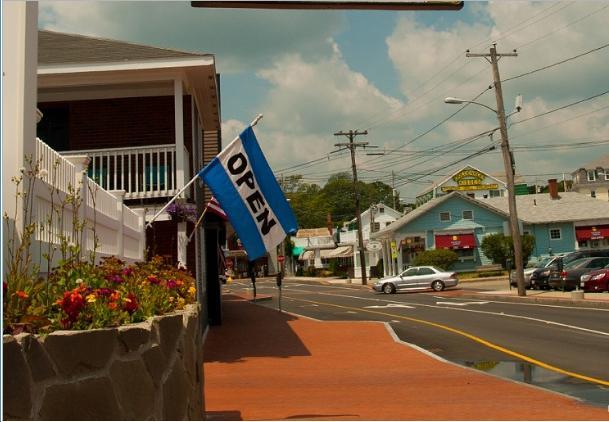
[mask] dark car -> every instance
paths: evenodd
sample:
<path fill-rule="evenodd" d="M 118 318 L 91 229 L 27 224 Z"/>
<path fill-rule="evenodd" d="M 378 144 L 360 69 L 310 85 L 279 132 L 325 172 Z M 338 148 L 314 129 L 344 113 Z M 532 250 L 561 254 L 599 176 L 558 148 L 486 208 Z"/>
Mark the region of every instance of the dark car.
<path fill-rule="evenodd" d="M 548 280 L 548 284 L 550 288 L 564 290 L 573 290 L 579 287 L 581 276 L 594 270 L 603 268 L 609 264 L 609 257 L 592 257 L 590 258 L 583 258 L 573 261 L 566 265 L 564 267 L 563 271 L 553 270 L 550 274 Z"/>
<path fill-rule="evenodd" d="M 528 268 L 524 269 L 524 274 L 525 288 L 528 289 L 533 288 L 531 282 L 531 278 L 534 272 L 539 269 L 550 268 L 560 256 L 550 256 L 542 259 L 532 266 Z M 511 271 L 510 284 L 513 287 L 517 287 L 516 275 L 516 271 Z"/>
<path fill-rule="evenodd" d="M 580 287 L 586 292 L 601 292 L 605 291 L 609 292 L 609 265 L 604 268 L 587 273 L 581 276 L 580 281 Z"/>
<path fill-rule="evenodd" d="M 530 287 L 533 289 L 547 289 L 550 287 L 548 283 L 551 272 L 556 269 L 557 261 L 554 261 L 550 267 L 536 269 L 530 276 Z M 596 257 L 609 257 L 609 249 L 598 249 L 596 250 L 575 251 L 568 254 L 563 257 L 563 266 L 567 266 L 572 262 L 581 258 Z"/>

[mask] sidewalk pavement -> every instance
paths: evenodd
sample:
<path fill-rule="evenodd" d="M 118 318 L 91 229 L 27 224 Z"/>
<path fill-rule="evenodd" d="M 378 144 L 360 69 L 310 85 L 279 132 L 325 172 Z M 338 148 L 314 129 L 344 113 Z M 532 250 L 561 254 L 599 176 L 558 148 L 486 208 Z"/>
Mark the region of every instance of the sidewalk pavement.
<path fill-rule="evenodd" d="M 223 297 L 223 325 L 210 328 L 206 341 L 204 366 L 206 415 L 208 420 L 284 420 L 289 419 L 312 420 L 607 420 L 607 409 L 593 407 L 568 397 L 452 364 L 394 338 L 387 325 L 377 322 L 322 322 L 259 306 L 242 297 L 226 293 Z"/>

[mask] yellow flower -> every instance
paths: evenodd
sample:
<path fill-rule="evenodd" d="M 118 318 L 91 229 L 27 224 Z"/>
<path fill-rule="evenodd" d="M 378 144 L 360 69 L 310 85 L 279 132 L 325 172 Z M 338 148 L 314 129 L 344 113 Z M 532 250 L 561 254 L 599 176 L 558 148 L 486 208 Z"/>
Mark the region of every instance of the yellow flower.
<path fill-rule="evenodd" d="M 86 296 L 86 299 L 88 303 L 92 303 L 96 302 L 96 296 L 93 294 L 88 294 L 90 295 Z"/>
<path fill-rule="evenodd" d="M 196 292 L 196 288 L 193 286 L 192 286 L 188 288 L 188 292 L 189 294 L 194 296 Z"/>
<path fill-rule="evenodd" d="M 185 304 L 185 300 L 181 297 L 179 297 L 177 303 L 177 307 L 179 308 L 183 308 Z"/>

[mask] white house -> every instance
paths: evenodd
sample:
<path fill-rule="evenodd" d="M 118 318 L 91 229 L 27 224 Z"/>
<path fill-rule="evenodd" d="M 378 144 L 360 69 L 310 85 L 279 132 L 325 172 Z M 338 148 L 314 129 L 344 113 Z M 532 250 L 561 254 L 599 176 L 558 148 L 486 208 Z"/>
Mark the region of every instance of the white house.
<path fill-rule="evenodd" d="M 373 245 L 369 246 L 370 234 L 381 230 L 400 218 L 403 214 L 381 202 L 371 206 L 361 214 L 362 228 L 362 235 L 364 243 L 367 275 L 370 277 L 371 267 L 375 267 L 382 258 L 381 250 L 375 250 Z M 357 225 L 355 218 L 344 224 L 339 233 L 339 247 L 351 247 L 351 255 L 353 258 L 353 278 L 361 278 L 361 268 L 359 256 L 359 251 L 357 247 Z"/>

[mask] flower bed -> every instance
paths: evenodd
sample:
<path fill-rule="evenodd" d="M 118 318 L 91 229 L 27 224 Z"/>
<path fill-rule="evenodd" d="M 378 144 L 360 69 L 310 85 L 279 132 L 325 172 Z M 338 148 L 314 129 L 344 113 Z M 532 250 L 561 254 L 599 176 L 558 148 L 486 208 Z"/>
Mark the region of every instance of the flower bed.
<path fill-rule="evenodd" d="M 150 262 L 127 265 L 115 257 L 104 259 L 100 265 L 94 266 L 85 262 L 67 263 L 54 270 L 46 279 L 18 283 L 11 280 L 4 282 L 3 310 L 4 334 L 18 334 L 22 332 L 45 333 L 60 329 L 90 329 L 116 326 L 143 321 L 152 316 L 159 315 L 182 309 L 186 305 L 195 301 L 196 291 L 194 278 L 187 272 L 162 263 L 162 259 L 156 256 Z"/>

